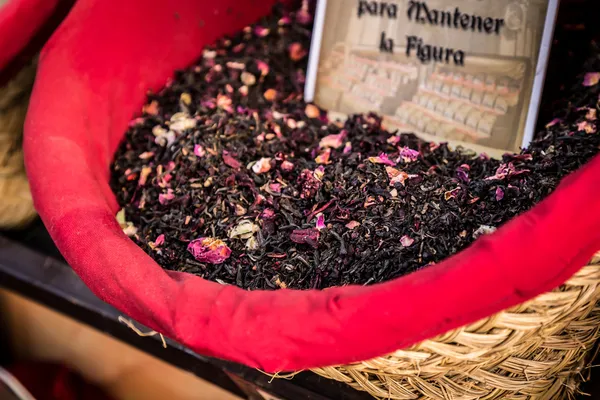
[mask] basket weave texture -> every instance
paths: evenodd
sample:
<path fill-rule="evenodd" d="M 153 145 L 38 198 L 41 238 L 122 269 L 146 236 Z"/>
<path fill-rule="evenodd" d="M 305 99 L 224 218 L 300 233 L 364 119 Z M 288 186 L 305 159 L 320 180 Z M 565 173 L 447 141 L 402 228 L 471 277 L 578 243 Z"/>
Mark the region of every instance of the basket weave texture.
<path fill-rule="evenodd" d="M 401 351 L 382 357 L 349 365 L 312 369 L 319 375 L 347 383 L 356 389 L 365 391 L 377 398 L 388 399 L 484 400 L 501 399 L 521 400 L 528 399 L 574 399 L 588 369 L 586 364 L 591 361 L 596 342 L 600 335 L 600 251 L 590 262 L 562 286 L 521 305 Z"/>
<path fill-rule="evenodd" d="M 13 79 L 3 86 L 0 86 L 0 228 L 14 228 L 22 226 L 34 219 L 36 215 L 24 167 L 22 145 L 23 127 L 30 95 L 35 77 L 35 64 L 32 63 L 21 70 Z"/>

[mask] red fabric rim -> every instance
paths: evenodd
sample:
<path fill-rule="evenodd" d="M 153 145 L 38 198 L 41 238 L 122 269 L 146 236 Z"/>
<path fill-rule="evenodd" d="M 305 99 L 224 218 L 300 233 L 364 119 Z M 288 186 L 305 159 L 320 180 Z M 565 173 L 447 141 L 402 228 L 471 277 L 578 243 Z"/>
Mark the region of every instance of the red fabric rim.
<path fill-rule="evenodd" d="M 26 123 L 25 144 L 26 164 L 37 209 L 60 250 L 76 272 L 98 296 L 140 322 L 204 354 L 231 360 L 272 372 L 346 363 L 377 357 L 475 321 L 557 287 L 579 269 L 600 246 L 600 185 L 595 184 L 600 168 L 599 157 L 563 182 L 556 192 L 538 206 L 444 262 L 396 280 L 369 287 L 352 286 L 318 291 L 247 292 L 232 286 L 224 286 L 182 273 L 167 273 L 123 234 L 114 217 L 118 207 L 107 183 L 109 162 L 132 116 L 141 108 L 147 88 L 159 89 L 174 69 L 186 66 L 198 56 L 202 45 L 240 28 L 267 13 L 272 2 L 191 0 L 151 1 L 80 0 L 44 49 Z"/>

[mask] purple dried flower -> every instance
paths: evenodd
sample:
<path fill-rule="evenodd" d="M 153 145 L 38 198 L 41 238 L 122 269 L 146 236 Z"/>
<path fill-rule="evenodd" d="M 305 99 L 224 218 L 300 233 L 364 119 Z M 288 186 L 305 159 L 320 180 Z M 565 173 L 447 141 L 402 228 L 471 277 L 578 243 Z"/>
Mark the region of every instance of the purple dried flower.
<path fill-rule="evenodd" d="M 190 241 L 188 245 L 187 249 L 197 261 L 213 264 L 218 264 L 222 263 L 230 257 L 231 253 L 230 249 L 222 240 L 208 237 L 204 237 Z"/>
<path fill-rule="evenodd" d="M 398 162 L 401 160 L 407 163 L 412 162 L 417 160 L 420 154 L 418 151 L 411 149 L 408 147 L 404 146 L 399 148 L 399 157 L 397 161 Z"/>
<path fill-rule="evenodd" d="M 307 244 L 315 248 L 319 247 L 318 246 L 319 235 L 320 237 L 319 231 L 315 228 L 305 229 L 293 230 L 290 235 L 290 239 L 294 242 L 300 244 Z"/>
<path fill-rule="evenodd" d="M 504 190 L 500 187 L 499 186 L 496 188 L 495 195 L 496 201 L 501 201 L 504 197 Z"/>
<path fill-rule="evenodd" d="M 172 189 L 169 188 L 166 194 L 159 194 L 158 199 L 159 197 L 159 203 L 162 205 L 164 205 L 168 203 L 168 201 L 172 200 L 176 197 L 175 196 Z"/>
<path fill-rule="evenodd" d="M 458 179 L 466 183 L 470 182 L 469 181 L 468 169 L 467 171 L 461 164 L 456 170 L 456 174 Z"/>

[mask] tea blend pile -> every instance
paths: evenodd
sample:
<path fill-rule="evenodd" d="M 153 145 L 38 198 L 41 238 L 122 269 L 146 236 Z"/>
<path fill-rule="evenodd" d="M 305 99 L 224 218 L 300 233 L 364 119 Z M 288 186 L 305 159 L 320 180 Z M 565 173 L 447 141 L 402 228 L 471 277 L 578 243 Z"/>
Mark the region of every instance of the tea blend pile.
<path fill-rule="evenodd" d="M 549 123 L 527 150 L 495 160 L 460 149 L 452 151 L 444 144 L 427 143 L 410 134 L 384 131 L 377 115 L 356 115 L 343 122 L 328 120 L 324 111 L 302 100 L 312 17 L 306 8 L 289 14 L 277 7 L 270 17 L 205 50 L 197 64 L 176 74 L 160 93 L 150 95 L 142 116 L 133 121 L 112 165 L 112 186 L 129 224 L 124 231 L 162 267 L 249 289 L 322 288 L 352 284 L 370 284 L 389 280 L 443 260 L 539 202 L 556 188 L 561 178 L 580 167 L 599 151 L 600 137 L 596 132 L 600 61 L 593 59 L 558 118 Z"/>

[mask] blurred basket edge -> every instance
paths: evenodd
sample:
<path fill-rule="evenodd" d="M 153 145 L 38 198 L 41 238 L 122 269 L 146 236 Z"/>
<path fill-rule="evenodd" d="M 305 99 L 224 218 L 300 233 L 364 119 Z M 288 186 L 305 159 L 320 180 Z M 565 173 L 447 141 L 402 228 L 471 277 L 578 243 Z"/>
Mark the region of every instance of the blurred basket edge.
<path fill-rule="evenodd" d="M 472 400 L 479 399 L 542 400 L 573 399 L 580 392 L 579 387 L 590 373 L 588 365 L 595 355 L 596 343 L 600 336 L 600 251 L 591 261 L 562 286 L 521 305 L 389 355 L 349 365 L 313 369 L 312 371 L 324 377 L 337 380 L 382 399 L 449 399 Z"/>
<path fill-rule="evenodd" d="M 36 62 L 32 61 L 26 65 L 10 80 L 0 87 L 0 217 L 0 229 L 6 229 L 23 227 L 33 220 L 37 216 L 33 203 L 24 167 L 22 146 L 23 126 L 32 89 L 35 78 L 36 68 Z"/>

